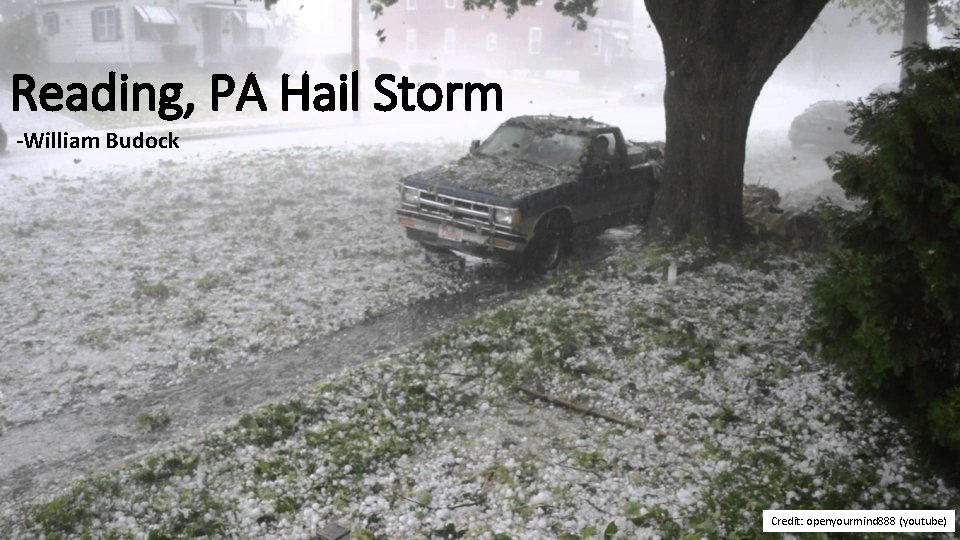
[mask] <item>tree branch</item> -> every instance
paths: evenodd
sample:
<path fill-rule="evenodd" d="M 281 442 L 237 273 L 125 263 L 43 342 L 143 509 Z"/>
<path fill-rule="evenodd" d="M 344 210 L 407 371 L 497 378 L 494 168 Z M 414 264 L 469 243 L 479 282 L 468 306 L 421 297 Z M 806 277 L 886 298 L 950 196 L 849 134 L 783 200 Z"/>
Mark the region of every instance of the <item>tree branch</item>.
<path fill-rule="evenodd" d="M 644 429 L 634 422 L 617 415 L 596 410 L 570 400 L 541 393 L 530 387 L 521 385 L 515 388 L 521 392 L 535 398 L 578 413 L 603 419 L 618 424 L 637 429 Z"/>

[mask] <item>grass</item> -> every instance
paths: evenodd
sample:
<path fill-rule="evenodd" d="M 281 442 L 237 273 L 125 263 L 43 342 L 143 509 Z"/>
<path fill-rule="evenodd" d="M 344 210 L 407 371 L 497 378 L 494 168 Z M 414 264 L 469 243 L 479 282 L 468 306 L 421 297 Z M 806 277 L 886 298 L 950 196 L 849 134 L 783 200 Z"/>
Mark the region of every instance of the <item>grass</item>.
<path fill-rule="evenodd" d="M 135 283 L 132 295 L 134 299 L 146 298 L 160 302 L 164 301 L 175 295 L 176 291 L 161 281 L 153 283 L 138 279 Z"/>
<path fill-rule="evenodd" d="M 167 428 L 171 422 L 171 418 L 165 409 L 157 409 L 139 413 L 136 418 L 137 426 L 141 429 L 148 432 L 153 432 L 160 431 Z"/>
<path fill-rule="evenodd" d="M 711 394 L 750 346 L 753 331 L 767 340 L 790 336 L 789 331 L 742 307 L 769 292 L 756 277 L 785 271 L 779 254 L 760 266 L 711 269 L 702 276 L 685 275 L 672 287 L 646 284 L 668 258 L 683 259 L 683 254 L 641 252 L 622 256 L 620 265 L 594 272 L 575 270 L 556 276 L 544 291 L 475 317 L 384 361 L 357 368 L 291 400 L 259 408 L 199 441 L 157 452 L 113 474 L 97 486 L 81 483 L 69 496 L 23 509 L 27 531 L 50 536 L 132 534 L 133 530 L 104 528 L 111 511 L 131 516 L 149 537 L 234 536 L 253 529 L 283 536 L 303 514 L 348 521 L 356 538 L 380 538 L 392 516 L 408 510 L 417 516 L 418 534 L 437 537 L 511 537 L 540 516 L 546 520 L 539 533 L 566 539 L 630 537 L 644 531 L 670 538 L 752 538 L 761 535 L 759 513 L 766 508 L 942 507 L 946 500 L 913 472 L 905 473 L 903 485 L 882 485 L 878 466 L 892 461 L 863 418 L 877 412 L 847 410 L 842 393 L 807 396 L 808 407 L 835 407 L 816 419 L 817 429 L 836 438 L 848 433 L 857 447 L 845 454 L 842 445 L 824 447 L 806 469 L 804 448 L 820 438 L 807 438 L 807 424 L 785 415 L 758 416 L 756 400 L 779 405 L 775 384 L 802 386 L 806 375 L 817 381 L 823 368 L 792 349 L 789 357 L 766 351 L 750 362 L 770 362 L 749 373 L 750 386 L 739 393 Z M 574 396 L 588 405 L 630 417 L 646 406 L 641 429 L 603 423 L 521 400 L 511 389 L 522 382 L 557 395 Z M 492 441 L 470 423 L 486 417 L 518 439 Z M 696 503 L 685 508 L 669 502 L 686 482 L 694 482 Z M 631 495 L 623 485 L 655 490 L 666 481 L 670 500 Z M 724 282 L 709 310 L 701 307 L 702 288 Z M 557 452 L 533 452 L 522 438 L 541 439 Z M 512 529 L 495 528 L 481 517 L 506 515 Z M 523 405 L 534 412 L 507 418 L 499 409 Z M 457 512 L 436 513 L 454 507 L 482 516 L 474 522 Z M 560 422 L 558 429 L 536 432 L 537 422 Z M 488 443 L 496 448 L 489 460 L 474 449 Z M 611 501 L 594 513 L 585 501 Z M 549 494 L 549 503 L 536 502 L 532 496 L 539 491 Z M 628 382 L 633 385 L 628 398 L 617 397 Z M 579 516 L 576 525 L 561 516 L 565 511 Z M 575 476 L 548 481 L 559 470 Z M 692 475 L 674 485 L 673 474 Z M 636 298 L 622 298 L 624 290 L 634 290 Z"/>
<path fill-rule="evenodd" d="M 169 456 L 163 459 L 152 457 L 147 458 L 133 474 L 135 480 L 143 484 L 153 485 L 175 476 L 185 476 L 193 473 L 196 469 L 199 462 L 199 455 L 195 454 L 182 453 Z"/>
<path fill-rule="evenodd" d="M 195 328 L 200 326 L 207 320 L 208 314 L 203 308 L 196 306 L 191 306 L 184 315 L 183 320 L 185 326 L 191 328 Z"/>
<path fill-rule="evenodd" d="M 16 221 L 10 226 L 10 230 L 15 238 L 24 239 L 33 238 L 38 232 L 53 229 L 55 222 L 52 218 L 45 219 L 36 219 L 29 221 Z"/>
<path fill-rule="evenodd" d="M 207 272 L 195 281 L 195 285 L 197 289 L 205 292 L 209 292 L 217 288 L 229 284 L 229 279 L 225 275 L 215 272 Z"/>
<path fill-rule="evenodd" d="M 213 362 L 219 359 L 223 353 L 223 349 L 215 345 L 205 347 L 193 347 L 188 354 L 188 356 L 191 360 L 195 360 L 205 362 Z"/>
<path fill-rule="evenodd" d="M 111 328 L 105 327 L 101 327 L 86 332 L 80 335 L 77 339 L 78 344 L 85 345 L 90 347 L 98 351 L 107 351 L 110 347 L 110 343 L 113 332 Z"/>

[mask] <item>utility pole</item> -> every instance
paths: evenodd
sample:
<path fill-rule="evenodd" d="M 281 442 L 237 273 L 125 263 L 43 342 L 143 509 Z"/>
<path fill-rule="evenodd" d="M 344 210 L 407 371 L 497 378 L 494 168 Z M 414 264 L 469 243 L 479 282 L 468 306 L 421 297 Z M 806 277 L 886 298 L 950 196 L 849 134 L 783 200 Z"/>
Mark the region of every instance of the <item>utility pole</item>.
<path fill-rule="evenodd" d="M 351 15 L 351 62 L 352 70 L 359 71 L 360 67 L 359 30 L 360 6 L 360 0 L 352 0 Z M 355 104 L 356 109 L 353 115 L 355 121 L 360 120 L 360 103 Z M 360 93 L 358 88 L 356 94 L 359 98 Z"/>

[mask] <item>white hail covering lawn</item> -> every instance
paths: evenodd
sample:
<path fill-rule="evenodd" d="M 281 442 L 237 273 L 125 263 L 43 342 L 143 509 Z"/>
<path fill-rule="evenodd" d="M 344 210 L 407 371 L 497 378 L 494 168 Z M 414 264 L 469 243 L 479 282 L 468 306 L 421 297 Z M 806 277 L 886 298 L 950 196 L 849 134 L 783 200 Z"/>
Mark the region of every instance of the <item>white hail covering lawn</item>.
<path fill-rule="evenodd" d="M 917 465 L 906 451 L 907 435 L 875 407 L 852 396 L 842 375 L 800 345 L 809 311 L 806 290 L 819 268 L 811 258 L 758 251 L 681 274 L 672 288 L 662 278 L 669 260 L 687 256 L 645 247 L 632 229 L 618 232 L 626 244 L 597 270 L 559 274 L 549 288 L 404 352 L 338 376 L 321 389 L 303 389 L 300 405 L 259 410 L 232 427 L 220 428 L 75 488 L 59 500 L 78 513 L 42 509 L 6 515 L 0 526 L 21 533 L 65 524 L 144 535 L 153 530 L 175 535 L 222 534 L 244 537 L 312 538 L 325 521 L 339 521 L 356 531 L 402 538 L 465 530 L 468 537 L 545 537 L 617 529 L 625 539 L 694 530 L 723 537 L 737 530 L 755 531 L 764 507 L 956 508 L 958 496 Z M 0 217 L 0 424 L 27 422 L 63 410 L 109 402 L 182 380 L 193 373 L 270 359 L 270 353 L 397 306 L 462 289 L 473 276 L 438 267 L 394 225 L 398 177 L 460 154 L 462 147 L 419 144 L 344 149 L 300 148 L 237 153 L 195 162 L 164 162 L 147 168 L 115 169 L 93 176 L 9 176 L 3 180 Z M 794 189 L 827 176 L 817 156 L 792 154 L 781 140 L 750 148 L 745 180 Z M 515 391 L 520 382 L 623 418 L 636 427 L 620 425 L 533 401 Z M 810 201 L 810 190 L 786 196 L 787 201 Z"/>
<path fill-rule="evenodd" d="M 174 384 L 187 374 L 248 362 L 395 306 L 461 288 L 463 278 L 429 263 L 394 221 L 399 177 L 456 155 L 461 149 L 447 145 L 348 148 L 301 148 L 222 155 L 193 163 L 164 161 L 153 167 L 111 169 L 91 176 L 7 176 L 0 191 L 0 365 L 0 425 L 30 421 L 60 410 L 135 396 L 151 386 Z"/>
<path fill-rule="evenodd" d="M 361 537 L 422 538 L 441 531 L 479 538 L 591 537 L 616 530 L 615 538 L 676 537 L 687 532 L 714 537 L 757 536 L 764 508 L 954 508 L 958 495 L 912 460 L 907 449 L 908 435 L 874 406 L 853 396 L 842 375 L 800 346 L 808 310 L 807 288 L 819 268 L 812 258 L 754 248 L 732 259 L 646 248 L 638 237 L 596 271 L 560 273 L 546 288 L 401 353 L 346 373 L 288 403 L 258 411 L 239 422 L 84 484 L 45 507 L 10 517 L 18 534 L 50 525 L 85 523 L 95 534 L 110 530 L 140 536 L 151 533 L 312 539 L 326 521 L 338 521 Z M 623 419 L 622 425 L 531 400 L 515 390 L 523 384 Z M 677 260 L 681 269 L 698 260 L 712 261 L 700 270 L 682 272 L 672 287 L 662 277 L 668 262 Z"/>

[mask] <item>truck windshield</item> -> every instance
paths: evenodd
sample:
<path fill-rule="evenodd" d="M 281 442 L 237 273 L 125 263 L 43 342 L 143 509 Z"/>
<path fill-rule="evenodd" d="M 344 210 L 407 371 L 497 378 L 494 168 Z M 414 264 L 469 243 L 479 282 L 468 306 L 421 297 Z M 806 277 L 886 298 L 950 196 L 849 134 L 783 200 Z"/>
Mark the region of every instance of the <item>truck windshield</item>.
<path fill-rule="evenodd" d="M 589 141 L 585 135 L 555 131 L 537 130 L 521 126 L 500 126 L 479 148 L 479 153 L 500 158 L 535 162 L 553 168 L 576 167 Z"/>

